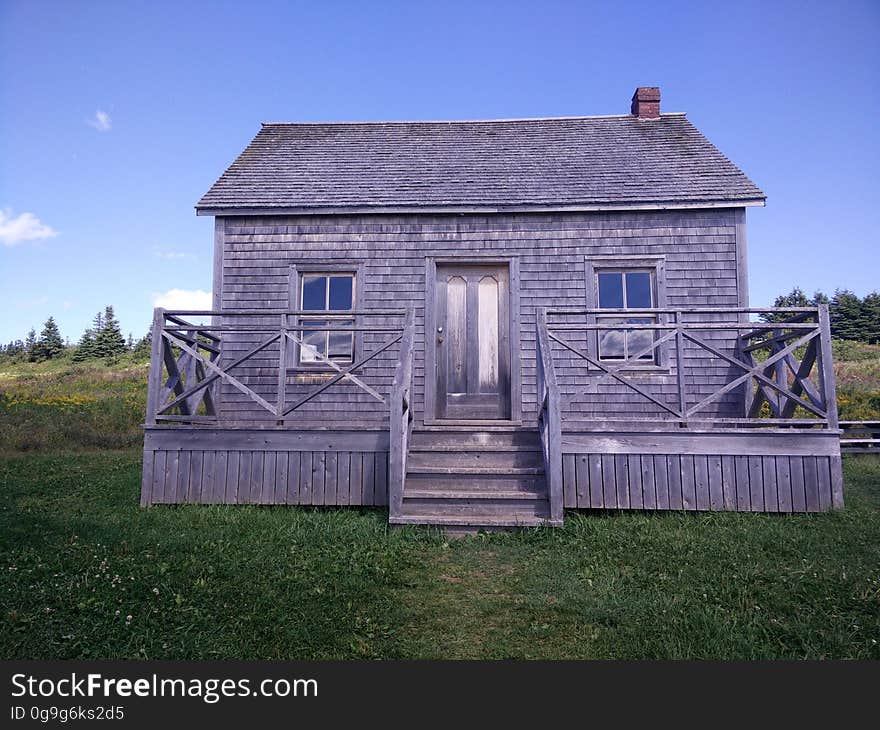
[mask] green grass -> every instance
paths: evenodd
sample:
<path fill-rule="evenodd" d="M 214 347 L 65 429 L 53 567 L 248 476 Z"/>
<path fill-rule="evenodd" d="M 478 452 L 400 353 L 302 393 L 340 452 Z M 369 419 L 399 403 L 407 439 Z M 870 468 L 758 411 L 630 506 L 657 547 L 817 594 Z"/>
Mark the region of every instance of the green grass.
<path fill-rule="evenodd" d="M 105 658 L 880 658 L 880 459 L 846 459 L 846 510 L 820 515 L 570 513 L 563 528 L 450 540 L 428 529 L 388 530 L 385 512 L 249 506 L 138 507 L 139 454 L 123 451 L 88 454 L 14 455 L 0 460 L 0 645 L 3 659 Z"/>

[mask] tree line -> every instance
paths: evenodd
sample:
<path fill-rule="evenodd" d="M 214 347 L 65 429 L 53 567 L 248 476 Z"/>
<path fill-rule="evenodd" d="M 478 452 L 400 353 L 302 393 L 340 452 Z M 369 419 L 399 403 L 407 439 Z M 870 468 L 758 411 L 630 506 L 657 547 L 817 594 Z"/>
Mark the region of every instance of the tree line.
<path fill-rule="evenodd" d="M 96 314 L 91 327 L 86 328 L 77 344 L 73 346 L 63 339 L 54 317 L 50 316 L 45 322 L 39 336 L 33 328 L 28 332 L 25 340 L 14 340 L 5 345 L 0 344 L 0 357 L 11 360 L 37 362 L 54 359 L 71 353 L 73 362 L 79 362 L 95 359 L 108 359 L 130 351 L 139 352 L 149 352 L 151 335 L 148 331 L 147 336 L 135 341 L 130 333 L 127 339 L 123 336 L 113 307 L 109 305 Z"/>
<path fill-rule="evenodd" d="M 826 304 L 829 308 L 831 334 L 834 339 L 859 341 L 874 344 L 880 344 L 880 293 L 874 291 L 861 298 L 848 289 L 839 289 L 830 297 L 817 290 L 812 297 L 808 297 L 797 285 L 789 293 L 778 296 L 774 302 L 773 307 L 810 307 Z M 784 314 L 766 314 L 761 317 L 764 321 L 778 321 L 785 318 Z"/>

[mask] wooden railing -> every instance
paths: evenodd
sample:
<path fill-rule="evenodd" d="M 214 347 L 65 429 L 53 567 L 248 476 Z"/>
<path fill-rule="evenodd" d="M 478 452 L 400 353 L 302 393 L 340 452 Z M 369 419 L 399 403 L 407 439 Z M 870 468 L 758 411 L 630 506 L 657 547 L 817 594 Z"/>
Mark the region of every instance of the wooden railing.
<path fill-rule="evenodd" d="M 542 446 L 544 466 L 549 496 L 551 521 L 563 521 L 563 504 L 562 441 L 560 395 L 553 363 L 545 310 L 539 310 L 537 314 L 536 343 L 536 361 L 538 420 L 539 433 Z"/>
<path fill-rule="evenodd" d="M 387 405 L 387 397 L 367 382 L 361 372 L 364 366 L 409 336 L 407 348 L 412 349 L 411 316 L 404 327 L 405 310 L 369 310 L 344 312 L 288 311 L 169 311 L 159 308 L 154 311 L 151 362 L 148 389 L 146 425 L 177 424 L 223 426 L 225 420 L 218 405 L 221 383 L 233 387 L 257 404 L 281 425 L 296 411 L 342 381 L 351 383 L 374 399 Z M 353 338 L 368 332 L 385 336 L 385 340 L 366 353 L 353 348 L 353 362 L 340 363 L 329 358 L 303 339 L 305 332 L 351 333 Z M 288 403 L 289 351 L 294 351 L 290 344 L 308 351 L 310 363 L 316 363 L 335 373 L 307 393 Z M 256 355 L 264 356 L 271 351 L 278 361 L 267 369 L 278 377 L 273 403 L 248 385 L 238 369 L 248 367 Z M 184 318 L 213 319 L 210 324 L 202 324 Z M 264 361 L 259 364 L 260 375 L 265 375 L 267 367 Z M 256 343 L 242 354 L 243 343 L 251 344 Z"/>
<path fill-rule="evenodd" d="M 410 310 L 404 329 L 400 349 L 400 354 L 390 394 L 389 490 L 389 511 L 391 516 L 401 515 L 409 447 L 414 417 L 412 400 L 414 324 L 414 312 Z"/>
<path fill-rule="evenodd" d="M 840 447 L 842 453 L 866 453 L 880 455 L 880 421 L 869 421 L 840 421 L 841 435 Z"/>
<path fill-rule="evenodd" d="M 727 425 L 735 427 L 769 426 L 838 428 L 834 373 L 831 358 L 831 342 L 827 305 L 813 308 L 725 309 L 721 308 L 544 310 L 538 314 L 539 403 L 549 425 L 559 417 L 549 395 L 557 388 L 549 373 L 554 373 L 552 345 L 573 355 L 575 361 L 598 379 L 611 379 L 653 406 L 656 413 L 615 413 L 607 421 L 678 427 Z M 650 342 L 636 344 L 634 353 L 624 350 L 625 359 L 603 359 L 598 352 L 602 332 L 625 333 L 650 333 Z M 689 392 L 688 381 L 691 376 L 705 376 L 708 361 L 722 364 L 728 370 L 723 383 L 711 384 L 711 392 Z M 739 407 L 736 415 L 721 415 L 706 412 L 709 407 L 731 393 L 737 394 Z M 674 382 L 674 395 L 652 391 L 652 372 Z M 730 336 L 729 347 L 719 346 L 717 339 L 726 332 Z M 775 320 L 768 322 L 749 321 L 752 316 L 764 314 Z M 640 319 L 641 323 L 621 323 L 622 318 Z M 562 394 L 589 397 L 589 392 Z"/>

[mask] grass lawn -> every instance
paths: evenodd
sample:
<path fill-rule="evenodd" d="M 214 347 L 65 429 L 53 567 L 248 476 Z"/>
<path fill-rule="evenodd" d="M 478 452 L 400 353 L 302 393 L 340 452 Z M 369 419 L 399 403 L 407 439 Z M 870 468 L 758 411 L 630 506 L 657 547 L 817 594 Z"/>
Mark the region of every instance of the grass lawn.
<path fill-rule="evenodd" d="M 384 512 L 273 507 L 138 507 L 140 454 L 133 451 L 9 455 L 0 459 L 0 645 L 3 659 L 102 658 L 880 658 L 880 460 L 872 457 L 845 460 L 847 509 L 824 515 L 670 514 L 611 513 L 568 515 L 564 529 L 486 535 L 451 541 L 427 529 L 388 530 Z"/>

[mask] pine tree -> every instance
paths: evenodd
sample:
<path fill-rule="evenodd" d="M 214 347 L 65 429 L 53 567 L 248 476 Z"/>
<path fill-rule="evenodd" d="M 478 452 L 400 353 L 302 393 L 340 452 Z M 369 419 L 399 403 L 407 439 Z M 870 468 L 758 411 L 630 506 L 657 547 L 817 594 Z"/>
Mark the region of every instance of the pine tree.
<path fill-rule="evenodd" d="M 865 296 L 862 303 L 863 316 L 866 324 L 865 328 L 864 337 L 866 341 L 872 344 L 880 344 L 880 293 L 874 291 Z"/>
<path fill-rule="evenodd" d="M 56 357 L 64 351 L 64 344 L 57 324 L 51 315 L 45 323 L 39 338 L 34 347 L 37 359 L 51 359 Z"/>
<path fill-rule="evenodd" d="M 150 353 L 152 346 L 152 330 L 148 329 L 145 335 L 137 341 L 133 349 L 135 353 L 139 354 Z"/>
<path fill-rule="evenodd" d="M 79 342 L 76 347 L 73 357 L 74 362 L 81 362 L 95 357 L 94 338 L 94 334 L 91 328 L 85 330 Z"/>
<path fill-rule="evenodd" d="M 788 293 L 783 295 L 777 296 L 772 307 L 779 308 L 804 307 L 813 306 L 814 302 L 807 298 L 803 291 L 797 285 Z M 791 315 L 787 313 L 765 313 L 760 315 L 760 319 L 766 322 L 775 322 L 789 319 Z"/>
<path fill-rule="evenodd" d="M 37 357 L 36 348 L 37 339 L 35 329 L 31 328 L 25 340 L 25 351 L 29 361 L 35 361 Z"/>
<path fill-rule="evenodd" d="M 830 304 L 831 333 L 834 338 L 846 340 L 862 340 L 866 332 L 866 323 L 863 318 L 864 313 L 861 299 L 851 291 L 837 289 Z"/>
<path fill-rule="evenodd" d="M 114 311 L 112 306 L 108 305 L 104 311 L 102 329 L 96 330 L 94 344 L 96 356 L 106 358 L 115 356 L 125 351 L 125 340 L 121 332 L 119 324 L 115 317 Z"/>

